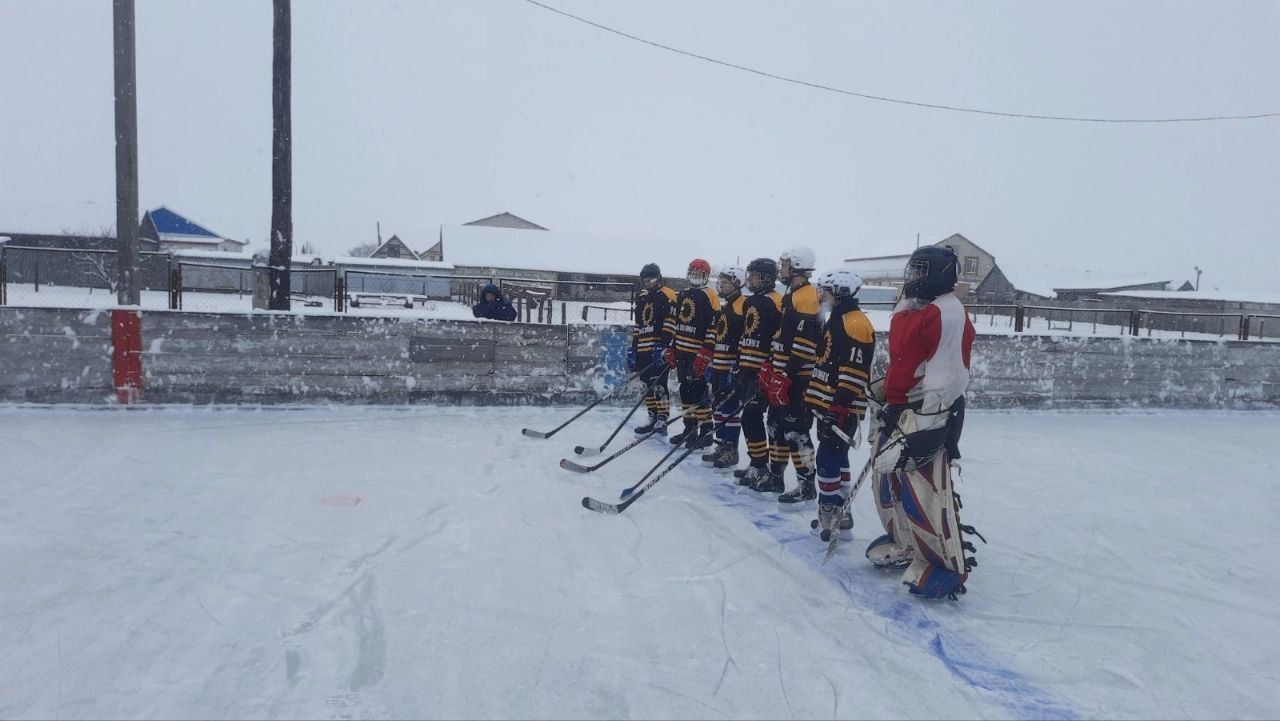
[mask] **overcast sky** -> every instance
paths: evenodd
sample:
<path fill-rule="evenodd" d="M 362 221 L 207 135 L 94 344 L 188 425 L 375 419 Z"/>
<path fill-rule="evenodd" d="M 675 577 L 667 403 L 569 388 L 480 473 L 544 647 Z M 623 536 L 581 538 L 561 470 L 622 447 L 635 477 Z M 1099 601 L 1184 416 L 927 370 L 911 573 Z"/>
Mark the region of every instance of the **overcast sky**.
<path fill-rule="evenodd" d="M 815 247 L 821 265 L 836 258 L 902 252 L 960 231 L 1011 268 L 1033 264 L 1190 278 L 1201 265 L 1206 288 L 1276 290 L 1280 283 L 1280 119 L 1161 125 L 1117 125 L 1015 120 L 883 104 L 791 85 L 654 49 L 569 20 L 519 0 L 293 1 L 294 214 L 296 237 L 331 255 L 375 238 L 375 220 L 419 250 L 433 243 L 437 228 L 508 210 L 557 231 L 679 238 L 711 260 L 769 255 L 801 242 Z M 1257 0 L 1081 2 L 881 3 L 726 0 L 623 2 L 545 0 L 558 8 L 682 49 L 826 85 L 918 101 L 1055 115 L 1150 117 L 1280 112 L 1280 2 Z M 228 236 L 264 244 L 270 221 L 271 17 L 270 0 L 137 0 L 141 206 L 168 205 Z M 0 230 L 57 232 L 114 225 L 111 0 L 0 0 Z M 685 257 L 654 260 L 681 267 Z"/>

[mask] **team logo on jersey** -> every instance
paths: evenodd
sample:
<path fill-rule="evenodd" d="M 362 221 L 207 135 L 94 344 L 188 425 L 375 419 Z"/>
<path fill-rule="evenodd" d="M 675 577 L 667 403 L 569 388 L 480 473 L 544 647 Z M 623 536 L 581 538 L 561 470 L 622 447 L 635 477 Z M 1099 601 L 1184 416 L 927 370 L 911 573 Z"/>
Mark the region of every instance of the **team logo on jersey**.
<path fill-rule="evenodd" d="M 722 314 L 719 319 L 716 332 L 716 340 L 722 342 L 726 340 L 729 333 L 729 320 L 726 314 Z"/>
<path fill-rule="evenodd" d="M 824 349 L 822 355 L 818 360 L 818 364 L 820 367 L 826 365 L 830 357 L 832 349 L 832 337 L 830 331 L 824 333 Z"/>
<path fill-rule="evenodd" d="M 744 327 L 743 334 L 748 337 L 753 336 L 755 332 L 758 328 L 761 320 L 759 311 L 756 307 L 752 307 L 747 310 L 744 319 Z"/>
<path fill-rule="evenodd" d="M 655 313 L 655 305 L 651 303 L 646 304 L 642 313 L 642 324 L 645 326 L 653 326 Z"/>
<path fill-rule="evenodd" d="M 679 314 L 679 320 L 683 323 L 689 323 L 693 321 L 696 310 L 694 302 L 691 298 L 685 298 L 682 303 Z"/>

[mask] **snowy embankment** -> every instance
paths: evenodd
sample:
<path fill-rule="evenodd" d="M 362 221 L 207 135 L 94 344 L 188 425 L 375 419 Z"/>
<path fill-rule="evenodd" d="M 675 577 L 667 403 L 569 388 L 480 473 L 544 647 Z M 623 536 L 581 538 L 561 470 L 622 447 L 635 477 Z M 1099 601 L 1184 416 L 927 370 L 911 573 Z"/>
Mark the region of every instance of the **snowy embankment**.
<path fill-rule="evenodd" d="M 0 616 L 0 717 L 328 717 L 738 718 L 959 717 L 1265 717 L 1280 708 L 1277 513 L 1280 499 L 1270 447 L 1280 416 L 1269 413 L 970 413 L 964 443 L 964 518 L 986 536 L 968 594 L 957 603 L 924 603 L 908 597 L 893 575 L 869 569 L 860 551 L 879 532 L 866 488 L 857 502 L 855 539 L 824 567 L 804 514 L 778 515 L 773 504 L 692 463 L 671 474 L 621 516 L 595 515 L 578 505 L 583 494 L 609 499 L 655 462 L 664 447 L 653 440 L 589 477 L 562 472 L 555 463 L 577 443 L 599 443 L 623 415 L 618 409 L 593 413 L 549 441 L 520 437 L 520 425 L 549 429 L 573 409 L 471 409 L 103 410 L 0 407 L 0 576 L 5 579 Z"/>

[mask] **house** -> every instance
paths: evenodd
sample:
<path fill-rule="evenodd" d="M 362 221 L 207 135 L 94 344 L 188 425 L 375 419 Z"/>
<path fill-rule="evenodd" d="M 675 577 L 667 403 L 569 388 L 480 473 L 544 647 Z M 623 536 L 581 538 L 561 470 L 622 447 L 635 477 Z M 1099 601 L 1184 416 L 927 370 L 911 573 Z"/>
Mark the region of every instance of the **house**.
<path fill-rule="evenodd" d="M 545 231 L 549 229 L 508 212 L 503 212 L 495 215 L 465 223 L 463 225 L 529 230 L 538 230 Z"/>
<path fill-rule="evenodd" d="M 514 230 L 532 230 L 545 231 L 549 229 L 508 212 L 503 212 L 498 214 L 461 224 L 465 226 L 503 228 Z M 419 259 L 429 261 L 444 261 L 443 238 L 442 233 L 436 243 L 417 255 Z"/>
<path fill-rule="evenodd" d="M 145 212 L 139 232 L 140 237 L 155 241 L 162 250 L 198 250 L 232 252 L 242 252 L 247 242 L 222 237 L 205 227 L 164 206 Z"/>
<path fill-rule="evenodd" d="M 686 241 L 653 238 L 639 239 L 571 233 L 524 227 L 512 227 L 508 220 L 505 225 L 471 224 L 441 226 L 439 238 L 444 261 L 454 265 L 458 277 L 480 282 L 490 280 L 518 293 L 564 300 L 616 301 L 629 299 L 636 288 L 641 267 L 650 262 L 656 262 L 665 269 L 668 281 L 678 288 L 682 284 L 689 258 L 700 256 L 714 259 L 718 256 Z"/>
<path fill-rule="evenodd" d="M 958 279 L 957 294 L 966 301 L 997 302 L 1007 302 L 1015 299 L 1016 290 L 997 265 L 995 256 L 961 234 L 956 233 L 932 245 L 940 247 L 948 247 L 955 251 L 958 259 L 957 275 Z M 910 257 L 910 253 L 847 259 L 845 265 L 859 274 L 866 285 L 891 286 L 901 289 L 905 267 Z"/>
<path fill-rule="evenodd" d="M 372 258 L 389 259 L 420 260 L 420 256 L 409 248 L 397 235 L 393 235 L 376 248 L 368 257 Z"/>

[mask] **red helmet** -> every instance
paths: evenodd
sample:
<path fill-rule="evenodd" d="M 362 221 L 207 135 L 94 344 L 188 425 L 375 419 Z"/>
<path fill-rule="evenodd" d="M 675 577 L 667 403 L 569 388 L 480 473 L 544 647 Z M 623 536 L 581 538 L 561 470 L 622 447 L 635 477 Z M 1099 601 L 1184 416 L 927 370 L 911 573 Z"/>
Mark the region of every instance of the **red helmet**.
<path fill-rule="evenodd" d="M 703 287 L 708 283 L 711 272 L 711 267 L 709 262 L 704 259 L 696 258 L 690 262 L 687 272 L 687 278 L 691 286 L 696 287 Z"/>

